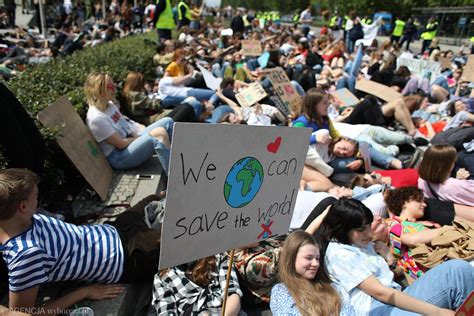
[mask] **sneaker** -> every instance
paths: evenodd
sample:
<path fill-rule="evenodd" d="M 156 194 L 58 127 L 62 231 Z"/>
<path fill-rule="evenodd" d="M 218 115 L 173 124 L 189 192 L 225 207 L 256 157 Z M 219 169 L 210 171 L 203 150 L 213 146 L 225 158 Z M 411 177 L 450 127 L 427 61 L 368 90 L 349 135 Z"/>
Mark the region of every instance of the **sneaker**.
<path fill-rule="evenodd" d="M 424 146 L 428 146 L 429 144 L 429 140 L 426 139 L 422 137 L 417 137 L 413 139 L 414 143 L 417 147 Z"/>

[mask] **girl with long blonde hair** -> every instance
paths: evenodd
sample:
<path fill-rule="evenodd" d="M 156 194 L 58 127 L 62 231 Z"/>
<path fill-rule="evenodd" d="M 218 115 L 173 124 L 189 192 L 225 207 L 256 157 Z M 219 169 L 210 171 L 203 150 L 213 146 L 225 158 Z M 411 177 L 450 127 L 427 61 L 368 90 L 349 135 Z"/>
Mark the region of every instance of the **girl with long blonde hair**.
<path fill-rule="evenodd" d="M 279 264 L 279 274 L 281 282 L 273 287 L 271 295 L 270 307 L 274 315 L 302 315 L 306 316 L 321 315 L 353 315 L 351 307 L 347 305 L 343 305 L 338 293 L 331 285 L 329 279 L 326 275 L 320 259 L 319 245 L 315 239 L 310 233 L 303 231 L 295 231 L 288 236 L 284 243 L 281 253 Z"/>
<path fill-rule="evenodd" d="M 170 118 L 164 118 L 157 121 L 147 127 L 131 120 L 122 114 L 115 96 L 116 92 L 116 86 L 112 78 L 108 74 L 102 73 L 90 73 L 87 78 L 84 85 L 85 96 L 89 106 L 86 120 L 89 128 L 94 138 L 98 143 L 104 155 L 110 164 L 115 169 L 131 169 L 138 166 L 147 160 L 156 153 L 165 172 L 168 172 L 172 131 L 174 121 Z"/>

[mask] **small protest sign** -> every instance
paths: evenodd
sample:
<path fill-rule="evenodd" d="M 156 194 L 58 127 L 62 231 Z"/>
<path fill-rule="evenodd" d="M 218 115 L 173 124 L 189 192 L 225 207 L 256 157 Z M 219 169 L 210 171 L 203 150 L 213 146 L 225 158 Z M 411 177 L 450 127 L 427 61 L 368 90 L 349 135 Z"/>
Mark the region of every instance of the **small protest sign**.
<path fill-rule="evenodd" d="M 441 68 L 441 70 L 447 69 L 451 69 L 452 68 L 452 64 L 450 59 L 446 57 L 439 57 L 438 60 L 440 64 Z"/>
<path fill-rule="evenodd" d="M 236 97 L 240 105 L 244 107 L 249 107 L 263 99 L 267 96 L 267 94 L 260 83 L 256 82 L 251 84 L 236 95 Z"/>
<path fill-rule="evenodd" d="M 346 107 L 355 105 L 359 103 L 359 99 L 350 91 L 346 88 L 336 90 L 330 93 L 335 99 L 341 103 L 341 105 Z"/>
<path fill-rule="evenodd" d="M 60 129 L 56 137 L 57 142 L 87 181 L 103 200 L 106 199 L 110 184 L 112 180 L 113 171 L 92 135 L 66 96 L 64 96 L 39 113 L 38 120 L 44 125 L 53 129 Z"/>
<path fill-rule="evenodd" d="M 262 46 L 260 41 L 256 40 L 242 40 L 241 43 L 242 50 L 242 54 L 248 56 L 260 56 L 262 53 Z"/>
<path fill-rule="evenodd" d="M 421 59 L 407 58 L 397 58 L 397 68 L 401 66 L 405 66 L 409 69 L 412 74 L 416 75 L 421 78 L 426 78 L 432 82 L 438 77 L 441 72 L 441 66 L 439 62 Z"/>
<path fill-rule="evenodd" d="M 464 77 L 466 81 L 470 82 L 474 82 L 474 54 L 470 54 L 466 64 L 464 67 L 462 76 Z"/>
<path fill-rule="evenodd" d="M 394 100 L 402 96 L 400 93 L 389 87 L 379 83 L 365 79 L 361 79 L 356 82 L 356 89 L 375 96 L 387 102 Z"/>
<path fill-rule="evenodd" d="M 212 90 L 218 90 L 222 81 L 222 78 L 217 78 L 208 70 L 199 64 L 197 65 L 201 73 L 202 74 L 207 87 Z"/>
<path fill-rule="evenodd" d="M 285 72 L 280 66 L 276 68 L 266 69 L 263 72 L 271 82 L 275 93 L 283 102 L 287 108 L 287 112 L 291 112 L 297 110 L 301 101 L 301 97 L 293 86 Z"/>
<path fill-rule="evenodd" d="M 176 123 L 174 128 L 166 209 L 162 230 L 160 258 L 160 269 L 178 265 L 262 240 L 272 236 L 287 233 L 291 219 L 307 151 L 311 129 L 282 127 L 240 126 L 224 124 L 204 124 Z"/>

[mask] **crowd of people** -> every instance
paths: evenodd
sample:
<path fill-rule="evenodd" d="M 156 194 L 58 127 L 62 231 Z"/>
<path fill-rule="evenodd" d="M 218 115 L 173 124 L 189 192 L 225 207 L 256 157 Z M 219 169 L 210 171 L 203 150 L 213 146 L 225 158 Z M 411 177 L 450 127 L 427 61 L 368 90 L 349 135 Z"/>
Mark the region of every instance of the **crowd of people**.
<path fill-rule="evenodd" d="M 330 26 L 317 35 L 310 30 L 311 8 L 301 14 L 299 25 L 287 26 L 269 20 L 252 18 L 245 12 L 235 11 L 229 29 L 219 20 L 208 22 L 202 18 L 202 7 L 190 8 L 184 0 L 177 5 L 178 21 L 174 20 L 170 1 L 159 0 L 151 22 L 158 34 L 155 62 L 156 78 L 145 78 L 140 72 L 130 72 L 126 78 L 114 78 L 104 73 L 90 73 L 85 81 L 84 88 L 88 109 L 86 123 L 107 160 L 114 169 L 133 169 L 155 154 L 168 173 L 174 121 L 210 124 L 276 125 L 311 129 L 307 155 L 288 235 L 273 237 L 237 250 L 234 255 L 227 295 L 226 315 L 241 315 L 253 308 L 270 308 L 274 315 L 452 315 L 474 289 L 474 161 L 474 86 L 462 77 L 468 52 L 443 51 L 432 43 L 419 55 L 403 50 L 397 39 L 382 43 L 359 43 L 348 31 L 345 38 L 334 37 Z M 155 201 L 145 201 L 119 215 L 115 221 L 102 225 L 79 226 L 36 213 L 39 177 L 31 171 L 13 168 L 0 171 L 0 248 L 9 271 L 9 308 L 34 307 L 40 285 L 56 281 L 77 280 L 104 283 L 99 285 L 87 285 L 46 303 L 47 308 L 67 308 L 84 299 L 113 298 L 124 290 L 116 282 L 132 282 L 153 279 L 151 308 L 156 315 L 213 315 L 221 312 L 230 257 L 228 253 L 217 254 L 158 272 L 160 233 L 143 222 L 145 208 L 159 209 Z M 436 78 L 425 78 L 396 63 L 399 58 L 435 59 L 441 55 L 449 59 Z M 269 70 L 283 68 L 296 93 L 297 106 L 284 108 L 267 75 Z M 356 82 L 363 79 L 379 83 L 399 93 L 399 97 L 388 102 L 356 89 Z M 235 95 L 254 83 L 260 84 L 268 96 L 250 107 L 242 107 Z M 261 42 L 263 56 L 246 56 L 241 43 L 245 39 Z M 360 100 L 355 106 L 346 106 L 332 93 L 345 87 Z M 203 72 L 222 80 L 215 90 L 208 88 Z M 351 12 L 353 26 L 362 22 Z M 170 35 L 178 25 L 177 39 Z M 124 82 L 120 92 L 115 83 Z"/>

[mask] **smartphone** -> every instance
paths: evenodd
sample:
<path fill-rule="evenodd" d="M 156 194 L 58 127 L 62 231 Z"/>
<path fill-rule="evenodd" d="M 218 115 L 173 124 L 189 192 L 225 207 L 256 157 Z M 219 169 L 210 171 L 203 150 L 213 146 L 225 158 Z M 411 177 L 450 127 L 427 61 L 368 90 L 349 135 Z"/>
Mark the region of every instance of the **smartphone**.
<path fill-rule="evenodd" d="M 136 177 L 136 179 L 143 180 L 150 180 L 154 179 L 154 175 L 144 174 L 137 174 Z"/>

